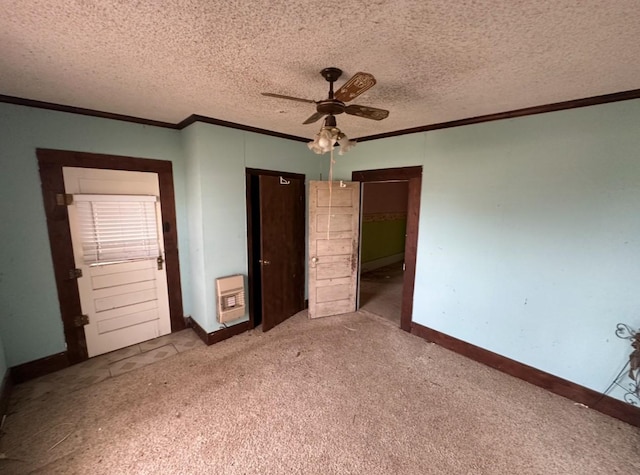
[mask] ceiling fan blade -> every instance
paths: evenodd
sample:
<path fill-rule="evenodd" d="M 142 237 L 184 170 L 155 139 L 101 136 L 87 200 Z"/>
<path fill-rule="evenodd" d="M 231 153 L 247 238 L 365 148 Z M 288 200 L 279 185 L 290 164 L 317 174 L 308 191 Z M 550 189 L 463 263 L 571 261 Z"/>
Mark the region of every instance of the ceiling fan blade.
<path fill-rule="evenodd" d="M 389 115 L 389 111 L 381 109 L 366 106 L 354 105 L 350 105 L 345 108 L 345 113 L 356 116 L 376 120 L 381 120 L 387 118 Z"/>
<path fill-rule="evenodd" d="M 305 124 L 310 124 L 315 122 L 322 118 L 325 114 L 320 112 L 316 112 L 306 120 L 302 123 Z"/>
<path fill-rule="evenodd" d="M 358 72 L 347 81 L 334 95 L 335 99 L 345 102 L 351 101 L 353 99 L 369 89 L 377 83 L 374 76 L 368 73 Z"/>
<path fill-rule="evenodd" d="M 279 94 L 271 93 L 260 93 L 265 96 L 278 98 L 297 101 L 299 102 L 310 103 L 316 103 L 316 101 L 312 100 L 283 95 Z"/>

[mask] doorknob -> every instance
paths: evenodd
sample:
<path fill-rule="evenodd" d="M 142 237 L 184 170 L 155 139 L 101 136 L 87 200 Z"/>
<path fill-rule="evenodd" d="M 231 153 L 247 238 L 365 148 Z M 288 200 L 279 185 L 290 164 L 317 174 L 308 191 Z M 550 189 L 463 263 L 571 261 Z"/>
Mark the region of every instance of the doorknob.
<path fill-rule="evenodd" d="M 269 265 L 270 263 L 270 261 L 268 260 L 264 260 L 260 259 L 259 262 L 260 264 L 265 265 Z"/>
<path fill-rule="evenodd" d="M 311 267 L 315 267 L 315 265 L 318 261 L 318 258 L 314 256 L 314 257 L 311 258 Z"/>

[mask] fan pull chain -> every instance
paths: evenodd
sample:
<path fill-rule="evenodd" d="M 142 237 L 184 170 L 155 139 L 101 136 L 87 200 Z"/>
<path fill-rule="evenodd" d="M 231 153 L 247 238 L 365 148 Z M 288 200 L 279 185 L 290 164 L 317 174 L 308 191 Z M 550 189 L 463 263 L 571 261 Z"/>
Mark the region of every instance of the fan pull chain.
<path fill-rule="evenodd" d="M 327 240 L 330 240 L 330 226 L 331 220 L 332 198 L 332 186 L 333 176 L 334 152 L 334 148 L 332 145 L 330 152 L 330 159 L 329 182 L 329 210 L 327 226 Z"/>

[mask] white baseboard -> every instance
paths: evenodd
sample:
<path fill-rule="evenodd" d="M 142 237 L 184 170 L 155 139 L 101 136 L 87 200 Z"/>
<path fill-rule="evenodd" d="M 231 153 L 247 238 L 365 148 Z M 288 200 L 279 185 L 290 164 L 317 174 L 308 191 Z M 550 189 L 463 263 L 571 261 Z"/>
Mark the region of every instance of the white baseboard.
<path fill-rule="evenodd" d="M 404 253 L 399 253 L 389 256 L 388 256 L 361 264 L 361 272 L 366 272 L 390 265 L 395 263 L 404 261 Z"/>

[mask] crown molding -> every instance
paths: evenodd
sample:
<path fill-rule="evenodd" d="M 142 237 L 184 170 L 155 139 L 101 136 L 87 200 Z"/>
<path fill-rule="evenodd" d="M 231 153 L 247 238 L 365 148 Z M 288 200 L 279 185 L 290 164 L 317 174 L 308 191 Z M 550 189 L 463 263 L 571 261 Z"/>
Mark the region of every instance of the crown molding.
<path fill-rule="evenodd" d="M 626 91 L 536 106 L 451 121 L 432 124 L 390 132 L 360 137 L 355 139 L 358 143 L 374 140 L 436 130 L 507 119 L 603 104 L 640 98 L 640 89 Z M 6 103 L 31 107 L 128 122 L 177 130 L 182 130 L 195 122 L 199 122 L 301 142 L 309 142 L 308 138 L 292 135 L 195 114 L 189 116 L 178 123 L 172 123 L 119 114 L 72 106 L 35 100 L 0 94 L 0 103 Z"/>
<path fill-rule="evenodd" d="M 630 100 L 640 98 L 640 89 L 632 90 L 603 95 L 548 104 L 507 111 L 451 121 L 432 124 L 380 134 L 366 136 L 355 139 L 358 143 L 367 141 L 423 132 L 494 121 L 514 118 L 551 112 L 572 109 L 615 102 Z"/>

